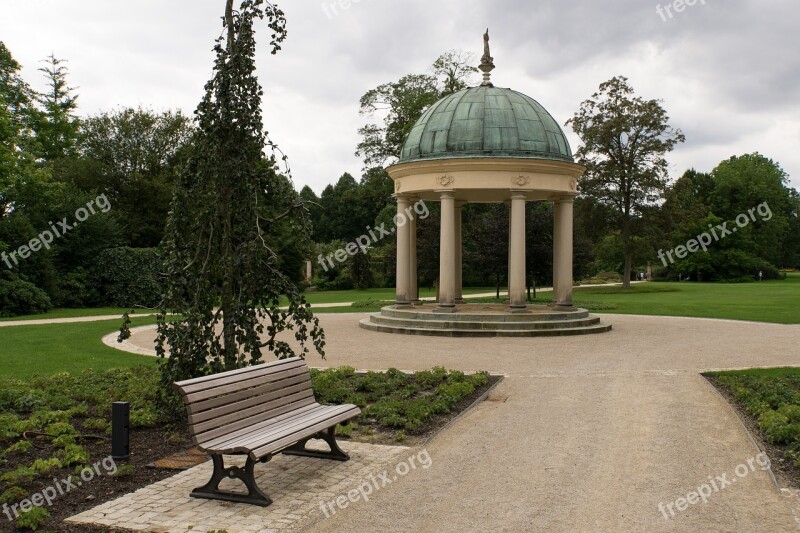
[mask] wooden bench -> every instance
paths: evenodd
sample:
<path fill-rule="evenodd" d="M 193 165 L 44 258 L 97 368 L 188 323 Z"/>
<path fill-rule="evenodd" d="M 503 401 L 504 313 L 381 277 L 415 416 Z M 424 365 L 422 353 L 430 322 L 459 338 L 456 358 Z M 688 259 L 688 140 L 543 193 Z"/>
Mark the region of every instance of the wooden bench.
<path fill-rule="evenodd" d="M 360 409 L 354 405 L 324 406 L 317 403 L 313 394 L 310 372 L 304 361 L 297 357 L 274 362 L 175 383 L 184 400 L 188 414 L 189 428 L 194 442 L 200 450 L 211 455 L 214 469 L 209 483 L 192 491 L 192 497 L 268 506 L 273 502 L 256 484 L 253 470 L 257 462 L 265 463 L 278 453 L 346 461 L 350 457 L 338 447 L 335 437 L 336 424 L 345 424 L 360 414 Z M 219 483 L 226 478 L 239 479 L 247 487 L 248 495 L 219 490 Z M 248 455 L 245 467 L 225 467 L 223 455 Z M 331 450 L 327 452 L 306 449 L 306 443 L 312 439 L 323 439 Z"/>

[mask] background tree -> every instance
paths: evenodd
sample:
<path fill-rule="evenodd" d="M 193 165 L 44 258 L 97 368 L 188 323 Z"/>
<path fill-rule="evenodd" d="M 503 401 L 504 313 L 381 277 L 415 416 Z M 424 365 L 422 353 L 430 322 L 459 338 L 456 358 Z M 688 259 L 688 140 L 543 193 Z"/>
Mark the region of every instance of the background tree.
<path fill-rule="evenodd" d="M 46 66 L 38 70 L 45 75 L 48 88 L 46 92 L 37 94 L 36 97 L 42 109 L 42 114 L 37 130 L 37 139 L 41 147 L 41 153 L 43 158 L 49 162 L 71 154 L 77 143 L 80 125 L 79 121 L 75 114 L 77 107 L 77 97 L 74 93 L 75 88 L 69 86 L 67 80 L 68 70 L 63 59 L 58 59 L 52 54 L 45 60 Z"/>
<path fill-rule="evenodd" d="M 213 78 L 206 84 L 206 94 L 196 110 L 197 125 L 187 166 L 177 185 L 163 245 L 166 273 L 166 293 L 158 319 L 157 351 L 163 358 L 169 349 L 169 358 L 163 365 L 165 384 L 176 380 L 259 363 L 265 348 L 281 358 L 297 354 L 294 347 L 278 335 L 292 329 L 302 355 L 308 352 L 309 342 L 323 355 L 324 333 L 294 284 L 278 269 L 278 258 L 268 243 L 276 224 L 293 216 L 302 224 L 302 203 L 295 193 L 287 203 L 285 183 L 275 169 L 275 157 L 265 158 L 264 149 L 268 142 L 264 132 L 261 111 L 262 88 L 256 79 L 254 23 L 265 18 L 272 33 L 272 52 L 276 54 L 286 37 L 286 21 L 283 12 L 270 3 L 259 0 L 243 0 L 238 11 L 233 10 L 233 0 L 227 0 L 224 20 L 225 36 L 218 39 L 214 49 L 216 56 Z M 288 311 L 280 309 L 284 296 L 288 301 Z M 167 317 L 168 310 L 181 318 L 174 321 Z"/>
<path fill-rule="evenodd" d="M 39 113 L 33 104 L 33 92 L 27 83 L 20 76 L 21 65 L 16 61 L 4 43 L 0 40 L 0 220 L 12 212 L 14 200 L 14 192 L 17 185 L 35 177 L 35 169 L 34 165 L 39 153 L 35 141 L 34 125 L 38 122 Z"/>
<path fill-rule="evenodd" d="M 659 100 L 645 100 L 636 96 L 626 77 L 616 77 L 600 85 L 598 92 L 581 104 L 581 108 L 568 122 L 584 143 L 577 152 L 577 161 L 587 167 L 587 172 L 581 181 L 581 193 L 614 208 L 615 217 L 614 224 L 621 233 L 624 259 L 623 282 L 625 289 L 630 286 L 633 255 L 633 239 L 637 220 L 645 207 L 655 204 L 663 195 L 668 179 L 668 165 L 664 156 L 686 137 L 669 125 L 669 118 Z"/>
<path fill-rule="evenodd" d="M 356 155 L 364 158 L 366 168 L 381 167 L 398 158 L 402 145 L 416 122 L 428 108 L 442 98 L 467 87 L 477 69 L 469 63 L 475 60 L 471 55 L 458 51 L 450 51 L 439 57 L 434 63 L 429 74 L 411 74 L 404 76 L 395 82 L 385 83 L 365 93 L 360 100 L 360 114 L 372 117 L 383 115 L 383 125 L 370 123 L 358 130 L 363 140 L 357 146 Z"/>
<path fill-rule="evenodd" d="M 106 194 L 114 208 L 114 212 L 127 237 L 127 245 L 136 248 L 157 247 L 164 236 L 164 227 L 175 185 L 186 161 L 193 129 L 190 119 L 180 112 L 167 111 L 158 113 L 147 109 L 126 108 L 111 112 L 104 112 L 86 119 L 81 123 L 81 139 L 77 150 L 78 156 L 62 160 L 52 169 L 56 180 L 70 184 L 87 193 Z"/>

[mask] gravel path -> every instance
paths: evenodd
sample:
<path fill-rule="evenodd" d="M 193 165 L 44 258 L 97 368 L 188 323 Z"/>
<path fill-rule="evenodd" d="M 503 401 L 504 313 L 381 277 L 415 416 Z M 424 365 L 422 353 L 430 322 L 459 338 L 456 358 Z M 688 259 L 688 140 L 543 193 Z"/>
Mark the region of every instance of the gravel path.
<path fill-rule="evenodd" d="M 692 531 L 771 532 L 800 530 L 800 508 L 796 494 L 778 489 L 770 472 L 757 467 L 739 479 L 735 469 L 760 453 L 732 410 L 700 373 L 714 369 L 800 365 L 800 327 L 721 320 L 605 315 L 615 331 L 600 336 L 526 339 L 469 339 L 431 338 L 373 333 L 357 327 L 362 314 L 320 315 L 328 337 L 327 360 L 309 356 L 311 366 L 349 365 L 361 369 L 426 369 L 437 366 L 468 371 L 489 370 L 508 376 L 490 397 L 427 445 L 434 466 L 410 474 L 374 494 L 368 502 L 360 502 L 308 526 L 307 531 L 571 531 Z M 736 481 L 714 492 L 703 501 L 680 511 L 675 502 L 718 477 Z M 142 349 L 152 342 L 153 329 L 143 328 L 134 333 L 132 344 Z"/>

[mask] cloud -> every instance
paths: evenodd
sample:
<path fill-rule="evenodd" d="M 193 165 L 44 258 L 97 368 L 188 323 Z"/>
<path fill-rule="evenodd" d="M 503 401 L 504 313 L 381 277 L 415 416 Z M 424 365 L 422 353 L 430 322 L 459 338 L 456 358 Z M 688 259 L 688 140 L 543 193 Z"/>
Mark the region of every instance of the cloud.
<path fill-rule="evenodd" d="M 800 93 L 800 33 L 794 28 L 800 9 L 795 0 L 705 0 L 664 21 L 655 10 L 667 0 L 599 2 L 567 0 L 443 0 L 431 1 L 350 0 L 349 8 L 330 10 L 339 0 L 282 3 L 289 22 L 289 39 L 276 57 L 269 54 L 266 26 L 260 28 L 258 73 L 265 90 L 264 113 L 267 129 L 290 157 L 297 186 L 310 185 L 318 192 L 346 171 L 358 177 L 362 164 L 353 155 L 358 139 L 356 131 L 366 120 L 358 114 L 358 100 L 367 90 L 412 72 L 423 72 L 445 50 L 458 49 L 482 53 L 481 33 L 489 26 L 497 69 L 492 76 L 498 85 L 511 87 L 537 99 L 563 124 L 602 82 L 616 75 L 627 75 L 641 97 L 662 99 L 674 125 L 687 133 L 687 142 L 670 156 L 673 177 L 692 167 L 707 171 L 729 156 L 758 150 L 781 163 L 800 188 Z M 81 113 L 90 114 L 115 107 L 143 105 L 157 109 L 180 108 L 191 114 L 203 93 L 203 85 L 211 74 L 213 40 L 221 34 L 220 18 L 225 3 L 220 0 L 144 0 L 131 4 L 94 0 L 68 3 L 56 0 L 30 0 L 4 6 L 0 34 L 25 69 L 24 76 L 36 86 L 40 82 L 36 68 L 49 53 L 68 59 L 72 84 L 79 86 Z M 580 142 L 568 131 L 573 148 Z"/>

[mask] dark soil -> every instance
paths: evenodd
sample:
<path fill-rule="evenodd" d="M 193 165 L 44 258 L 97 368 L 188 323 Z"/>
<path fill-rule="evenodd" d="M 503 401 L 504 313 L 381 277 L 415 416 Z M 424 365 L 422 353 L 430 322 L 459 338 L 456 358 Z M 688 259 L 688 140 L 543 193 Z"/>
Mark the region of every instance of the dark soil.
<path fill-rule="evenodd" d="M 118 462 L 118 467 L 127 464 L 133 467 L 132 472 L 119 476 L 109 476 L 100 468 L 103 474 L 57 498 L 48 509 L 52 517 L 38 530 L 62 533 L 74 533 L 115 531 L 105 528 L 67 524 L 62 520 L 177 474 L 175 470 L 151 468 L 147 466 L 160 459 L 171 456 L 183 454 L 191 448 L 193 444 L 185 427 L 131 430 L 131 457 L 127 463 Z M 392 445 L 418 445 L 430 439 L 464 412 L 498 383 L 503 377 L 491 375 L 487 385 L 475 390 L 473 394 L 461 400 L 449 414 L 438 416 L 425 425 L 408 434 L 402 442 L 398 442 L 397 432 L 374 428 L 372 434 L 366 437 L 359 436 L 353 439 L 362 442 Z M 93 463 L 110 455 L 110 442 L 80 442 L 90 452 Z M 52 472 L 50 478 L 66 479 L 71 474 L 76 482 L 75 472 L 67 468 Z M 4 515 L 0 514 L 0 527 L 1 531 L 18 532 L 23 531 L 10 524 Z M 26 462 L 38 458 L 46 459 L 52 456 L 51 449 L 37 450 L 34 457 L 26 456 Z M 43 483 L 30 494 L 53 485 L 53 481 Z M 2 471 L 11 470 L 10 466 L 3 466 Z M 345 450 L 347 439 L 342 439 Z"/>
<path fill-rule="evenodd" d="M 77 486 L 80 476 L 75 474 L 73 469 L 61 469 L 50 473 L 49 482 L 42 482 L 41 486 L 35 487 L 31 494 L 54 485 L 53 477 L 60 481 L 71 476 L 76 487 L 54 501 L 52 506 L 47 508 L 51 515 L 50 520 L 41 527 L 40 531 L 71 532 L 95 531 L 84 526 L 64 524 L 64 519 L 176 474 L 174 470 L 148 468 L 147 465 L 158 459 L 185 451 L 192 446 L 186 427 L 168 429 L 160 428 L 131 430 L 131 456 L 127 462 L 118 461 L 117 468 L 127 464 L 134 467 L 131 473 L 110 477 L 101 465 L 100 469 L 101 475 L 95 477 L 90 481 Z M 84 441 L 80 443 L 90 452 L 93 463 L 109 456 L 111 451 L 109 442 Z M 37 457 L 26 456 L 26 460 L 46 459 L 52 456 L 52 450 L 48 449 L 36 450 Z M 3 531 L 20 531 L 10 523 L 5 515 L 0 515 Z"/>
<path fill-rule="evenodd" d="M 704 376 L 727 400 L 733 407 L 748 430 L 753 436 L 760 449 L 766 452 L 771 462 L 771 468 L 781 488 L 800 489 L 800 469 L 791 461 L 786 459 L 787 447 L 768 443 L 760 430 L 757 420 L 747 413 L 731 392 L 725 387 L 721 385 L 715 376 Z"/>

